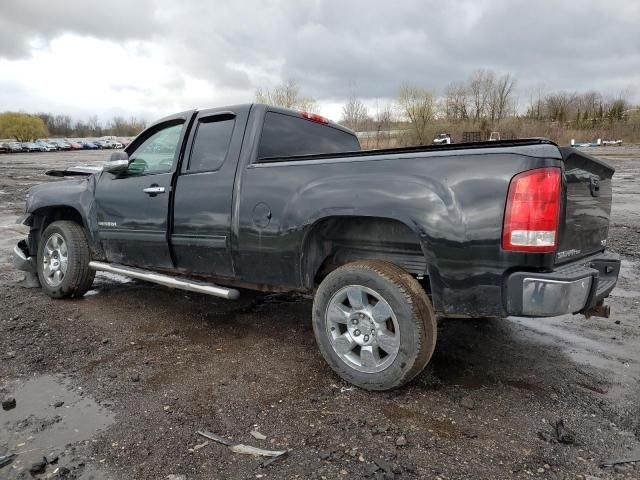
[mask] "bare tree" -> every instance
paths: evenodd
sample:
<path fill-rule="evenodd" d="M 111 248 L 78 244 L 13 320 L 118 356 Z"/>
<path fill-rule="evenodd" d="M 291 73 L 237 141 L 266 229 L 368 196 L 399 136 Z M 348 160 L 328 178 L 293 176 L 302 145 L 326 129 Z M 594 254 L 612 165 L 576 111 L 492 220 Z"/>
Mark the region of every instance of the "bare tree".
<path fill-rule="evenodd" d="M 298 84 L 294 81 L 290 79 L 285 82 L 272 88 L 259 88 L 256 90 L 255 97 L 256 102 L 293 109 L 308 111 L 312 111 L 316 110 L 316 100 L 311 97 L 301 95 Z"/>
<path fill-rule="evenodd" d="M 90 131 L 92 136 L 97 136 L 101 135 L 102 131 L 102 128 L 99 119 L 96 115 L 93 115 L 88 118 L 88 127 Z"/>
<path fill-rule="evenodd" d="M 494 109 L 495 117 L 492 117 L 492 120 L 501 120 L 507 116 L 511 107 L 513 90 L 516 82 L 514 77 L 510 74 L 506 74 L 495 81 L 493 88 Z"/>
<path fill-rule="evenodd" d="M 388 146 L 391 138 L 391 130 L 393 119 L 393 104 L 387 103 L 380 105 L 376 102 L 376 109 L 373 120 L 376 133 L 375 136 L 375 147 L 379 149 L 381 145 Z"/>
<path fill-rule="evenodd" d="M 428 128 L 435 119 L 435 102 L 433 93 L 426 89 L 414 85 L 404 84 L 400 89 L 397 100 L 398 105 L 402 113 L 409 122 L 414 139 L 418 144 L 425 144 L 429 142 L 428 133 Z"/>
<path fill-rule="evenodd" d="M 368 119 L 368 111 L 366 106 L 356 97 L 352 96 L 342 108 L 342 116 L 341 123 L 355 131 L 362 131 L 365 126 Z"/>
<path fill-rule="evenodd" d="M 469 90 L 465 84 L 460 82 L 452 82 L 447 87 L 445 91 L 445 115 L 448 121 L 463 121 L 469 119 Z"/>
<path fill-rule="evenodd" d="M 549 120 L 555 122 L 564 122 L 574 116 L 574 106 L 577 105 L 577 95 L 564 92 L 560 92 L 546 96 L 544 101 L 546 117 Z"/>
<path fill-rule="evenodd" d="M 471 97 L 472 112 L 472 116 L 476 121 L 486 117 L 491 113 L 490 100 L 494 82 L 494 72 L 483 70 L 477 70 L 470 76 L 469 83 L 469 93 Z"/>

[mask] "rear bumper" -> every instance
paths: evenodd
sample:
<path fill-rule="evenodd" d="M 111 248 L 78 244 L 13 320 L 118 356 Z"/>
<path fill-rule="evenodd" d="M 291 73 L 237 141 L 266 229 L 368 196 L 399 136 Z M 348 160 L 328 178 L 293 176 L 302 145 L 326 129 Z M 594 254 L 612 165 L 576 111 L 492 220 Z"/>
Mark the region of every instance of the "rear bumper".
<path fill-rule="evenodd" d="M 596 307 L 612 291 L 616 284 L 620 269 L 620 260 L 618 255 L 612 253 L 604 252 L 575 262 L 557 267 L 554 271 L 545 273 L 529 272 L 514 272 L 508 276 L 506 284 L 506 308 L 509 315 L 522 316 L 545 317 L 560 315 L 570 313 L 584 313 Z"/>

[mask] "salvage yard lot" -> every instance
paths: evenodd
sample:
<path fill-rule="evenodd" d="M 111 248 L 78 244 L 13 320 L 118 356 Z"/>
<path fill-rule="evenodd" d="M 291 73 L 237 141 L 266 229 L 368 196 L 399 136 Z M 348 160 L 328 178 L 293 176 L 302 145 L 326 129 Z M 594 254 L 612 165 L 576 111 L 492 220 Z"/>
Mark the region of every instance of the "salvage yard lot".
<path fill-rule="evenodd" d="M 85 163 L 95 165 L 106 159 L 110 152 L 66 152 L 0 156 L 0 200 L 0 396 L 15 396 L 17 408 L 0 412 L 0 453 L 18 453 L 12 464 L 0 469 L 0 478 L 27 478 L 30 465 L 44 456 L 60 458 L 45 473 L 70 471 L 67 478 L 154 479 L 183 474 L 188 479 L 233 478 L 481 478 L 640 478 L 640 220 L 637 209 L 640 192 L 640 146 L 590 148 L 590 152 L 616 167 L 609 248 L 624 255 L 620 281 L 610 300 L 613 313 L 610 319 L 565 316 L 549 319 L 447 320 L 440 323 L 438 346 L 432 363 L 413 383 L 398 391 L 378 393 L 354 389 L 334 375 L 317 351 L 311 325 L 311 300 L 298 296 L 242 292 L 240 301 L 232 302 L 102 274 L 86 297 L 75 301 L 53 301 L 38 290 L 25 290 L 16 284 L 23 275 L 10 269 L 10 250 L 26 231 L 13 223 L 23 208 L 24 193 L 31 185 L 52 180 L 43 171 Z M 259 459 L 234 452 L 195 434 L 202 428 L 236 441 L 275 450 L 290 449 L 290 456 L 261 469 Z M 602 468 L 603 461 L 635 459 L 639 461 Z M 249 434 L 254 429 L 266 435 L 266 440 L 257 440 Z M 569 434 L 555 428 L 561 420 Z"/>

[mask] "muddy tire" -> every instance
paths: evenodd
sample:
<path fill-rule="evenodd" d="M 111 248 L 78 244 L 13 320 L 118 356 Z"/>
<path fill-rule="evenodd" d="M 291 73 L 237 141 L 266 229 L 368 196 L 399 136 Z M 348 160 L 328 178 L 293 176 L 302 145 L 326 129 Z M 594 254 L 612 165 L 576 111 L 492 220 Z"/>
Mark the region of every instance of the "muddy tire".
<path fill-rule="evenodd" d="M 37 258 L 37 271 L 40 284 L 47 295 L 53 298 L 75 298 L 83 296 L 92 285 L 96 273 L 88 266 L 90 259 L 90 251 L 87 239 L 82 227 L 75 222 L 67 221 L 57 221 L 50 224 L 43 233 L 39 242 Z"/>
<path fill-rule="evenodd" d="M 379 261 L 358 261 L 343 266 L 330 273 L 321 283 L 315 297 L 313 307 L 313 329 L 322 355 L 334 371 L 345 380 L 359 387 L 369 390 L 386 390 L 399 387 L 410 381 L 421 372 L 430 360 L 435 348 L 437 333 L 437 322 L 429 298 L 417 280 L 400 268 L 390 263 Z"/>

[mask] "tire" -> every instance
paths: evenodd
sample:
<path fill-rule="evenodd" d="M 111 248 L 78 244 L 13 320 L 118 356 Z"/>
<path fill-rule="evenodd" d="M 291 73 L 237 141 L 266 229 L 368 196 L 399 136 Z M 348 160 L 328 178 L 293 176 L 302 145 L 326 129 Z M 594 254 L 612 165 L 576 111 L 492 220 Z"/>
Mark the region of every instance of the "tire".
<path fill-rule="evenodd" d="M 50 224 L 43 233 L 40 239 L 37 256 L 37 273 L 42 288 L 47 295 L 53 298 L 77 298 L 82 296 L 88 291 L 92 284 L 95 276 L 95 271 L 89 268 L 90 251 L 86 236 L 82 227 L 73 221 L 57 221 Z"/>
<path fill-rule="evenodd" d="M 331 272 L 320 284 L 313 302 L 313 329 L 321 353 L 331 368 L 346 381 L 366 390 L 388 390 L 402 386 L 417 376 L 429 362 L 435 349 L 437 334 L 437 321 L 428 297 L 418 281 L 405 271 L 391 263 L 380 261 L 357 261 L 345 265 Z"/>

